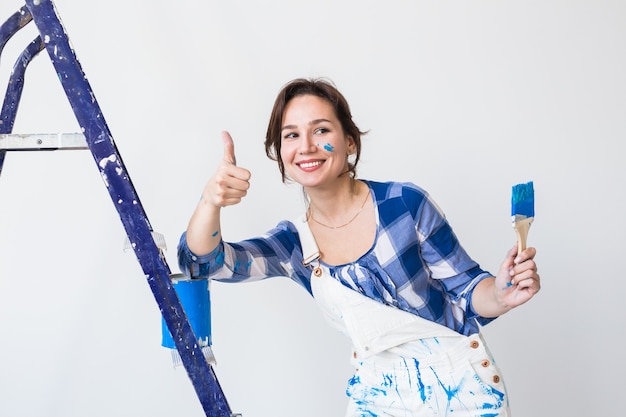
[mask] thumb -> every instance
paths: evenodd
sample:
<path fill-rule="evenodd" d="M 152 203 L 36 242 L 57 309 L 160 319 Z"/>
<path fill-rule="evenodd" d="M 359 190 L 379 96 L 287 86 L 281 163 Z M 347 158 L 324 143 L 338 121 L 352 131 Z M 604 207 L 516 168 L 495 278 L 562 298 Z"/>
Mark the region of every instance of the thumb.
<path fill-rule="evenodd" d="M 514 259 L 517 253 L 517 245 L 516 245 L 507 252 L 505 259 L 501 263 L 497 278 L 499 278 L 507 282 L 510 282 L 511 277 L 510 273 L 514 266 Z M 509 286 L 511 285 L 506 285 Z"/>
<path fill-rule="evenodd" d="M 221 133 L 224 149 L 223 160 L 231 164 L 236 165 L 236 161 L 234 149 L 234 144 L 233 140 L 231 136 L 226 130 Z"/>
<path fill-rule="evenodd" d="M 514 261 L 517 255 L 518 249 L 516 243 L 507 253 L 505 259 L 503 262 L 503 266 L 506 266 L 506 268 L 511 268 L 515 265 Z"/>

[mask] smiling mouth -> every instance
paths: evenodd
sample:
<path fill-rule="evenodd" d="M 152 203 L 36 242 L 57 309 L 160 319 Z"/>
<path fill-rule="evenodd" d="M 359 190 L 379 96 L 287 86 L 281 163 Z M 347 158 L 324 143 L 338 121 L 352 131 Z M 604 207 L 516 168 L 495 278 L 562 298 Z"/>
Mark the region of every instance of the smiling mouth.
<path fill-rule="evenodd" d="M 315 167 L 320 165 L 324 162 L 322 161 L 313 161 L 311 162 L 305 162 L 298 164 L 300 167 L 306 169 Z"/>

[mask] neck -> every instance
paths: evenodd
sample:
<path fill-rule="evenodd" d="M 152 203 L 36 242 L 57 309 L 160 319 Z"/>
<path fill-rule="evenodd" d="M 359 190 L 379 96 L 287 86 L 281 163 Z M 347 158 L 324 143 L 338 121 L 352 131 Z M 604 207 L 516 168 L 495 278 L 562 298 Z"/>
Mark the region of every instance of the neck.
<path fill-rule="evenodd" d="M 358 215 L 366 204 L 369 197 L 369 189 L 363 182 L 349 178 L 348 181 L 343 181 L 335 187 L 331 189 L 315 189 L 305 190 L 310 199 L 310 203 L 307 216 L 317 223 L 330 228 L 337 228 L 342 227 L 352 222 Z"/>

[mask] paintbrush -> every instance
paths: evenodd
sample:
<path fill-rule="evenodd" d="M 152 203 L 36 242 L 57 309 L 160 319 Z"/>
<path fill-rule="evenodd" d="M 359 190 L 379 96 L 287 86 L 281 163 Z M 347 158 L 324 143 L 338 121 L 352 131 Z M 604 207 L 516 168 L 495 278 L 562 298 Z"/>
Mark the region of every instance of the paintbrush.
<path fill-rule="evenodd" d="M 533 182 L 531 181 L 524 184 L 518 184 L 512 187 L 511 211 L 513 226 L 517 235 L 518 249 L 518 254 L 522 252 L 526 247 L 527 238 L 529 229 L 534 219 L 534 193 Z"/>

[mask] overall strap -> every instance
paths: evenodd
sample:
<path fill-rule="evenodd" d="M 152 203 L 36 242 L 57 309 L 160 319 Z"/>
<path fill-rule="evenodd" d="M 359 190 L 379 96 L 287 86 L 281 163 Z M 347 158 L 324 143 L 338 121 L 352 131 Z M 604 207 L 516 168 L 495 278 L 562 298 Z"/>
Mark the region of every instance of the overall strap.
<path fill-rule="evenodd" d="M 299 217 L 293 222 L 298 231 L 303 253 L 303 264 L 308 267 L 311 262 L 318 260 L 320 257 L 320 253 L 314 237 L 309 227 L 306 214 Z"/>

